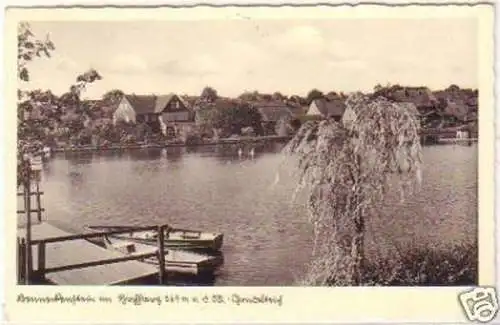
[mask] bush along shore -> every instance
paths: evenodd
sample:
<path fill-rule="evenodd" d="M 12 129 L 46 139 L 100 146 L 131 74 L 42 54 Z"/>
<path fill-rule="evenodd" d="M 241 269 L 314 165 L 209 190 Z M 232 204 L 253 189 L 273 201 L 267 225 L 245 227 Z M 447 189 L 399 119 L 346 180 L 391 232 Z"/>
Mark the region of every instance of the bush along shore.
<path fill-rule="evenodd" d="M 477 245 L 468 243 L 470 244 L 457 244 L 451 247 L 442 249 L 431 247 L 410 247 L 400 251 L 397 257 L 390 257 L 374 259 L 367 259 L 364 272 L 364 284 L 370 286 L 380 285 L 393 286 L 464 286 L 477 285 L 478 281 L 478 252 Z"/>
<path fill-rule="evenodd" d="M 412 245 L 401 248 L 396 247 L 396 253 L 388 255 L 371 255 L 366 257 L 361 268 L 361 278 L 360 285 L 365 286 L 470 286 L 478 285 L 478 246 L 474 243 L 458 243 L 445 248 L 439 248 L 432 246 L 423 246 L 417 247 Z M 333 286 L 349 286 L 350 284 L 345 281 L 343 272 L 349 268 L 334 271 L 334 275 L 329 277 L 324 285 Z M 299 284 L 311 285 L 307 280 L 299 279 Z"/>

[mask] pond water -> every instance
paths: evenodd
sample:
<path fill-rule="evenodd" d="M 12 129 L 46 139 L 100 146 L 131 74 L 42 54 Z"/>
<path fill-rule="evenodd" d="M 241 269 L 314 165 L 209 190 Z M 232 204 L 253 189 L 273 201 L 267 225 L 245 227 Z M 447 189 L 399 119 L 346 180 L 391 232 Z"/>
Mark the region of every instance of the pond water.
<path fill-rule="evenodd" d="M 89 224 L 138 225 L 165 223 L 180 227 L 225 233 L 224 254 L 225 263 L 214 285 L 292 285 L 301 276 L 310 258 L 312 246 L 312 229 L 308 223 L 303 201 L 292 201 L 296 181 L 282 173 L 277 183 L 276 174 L 282 158 L 279 154 L 280 144 L 256 148 L 255 158 L 246 157 L 249 148 L 245 148 L 243 157 L 238 158 L 237 147 L 208 147 L 190 151 L 185 148 L 151 149 L 118 153 L 82 154 L 56 154 L 44 168 L 42 183 L 45 218 L 77 231 Z M 397 195 L 389 199 L 383 214 L 368 221 L 368 244 L 372 251 L 410 243 L 426 245 L 449 245 L 454 242 L 475 241 L 477 236 L 477 146 L 446 145 L 424 147 L 424 165 L 422 189 L 402 203 Z"/>

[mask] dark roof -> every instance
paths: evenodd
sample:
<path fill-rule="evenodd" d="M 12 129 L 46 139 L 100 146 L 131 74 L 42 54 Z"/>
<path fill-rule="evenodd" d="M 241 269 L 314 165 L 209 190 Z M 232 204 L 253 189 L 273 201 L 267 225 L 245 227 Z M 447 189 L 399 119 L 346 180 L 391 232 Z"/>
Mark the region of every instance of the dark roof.
<path fill-rule="evenodd" d="M 286 104 L 291 113 L 296 117 L 304 115 L 307 111 L 307 106 L 304 106 L 293 102 L 287 101 Z"/>
<path fill-rule="evenodd" d="M 155 107 L 154 109 L 154 113 L 161 113 L 161 112 L 165 106 L 175 97 L 171 94 L 167 94 L 169 95 L 161 95 L 156 97 Z"/>
<path fill-rule="evenodd" d="M 129 102 L 130 103 L 137 114 L 144 114 L 153 113 L 155 112 L 156 102 L 157 96 L 153 95 L 125 95 L 125 97 Z"/>
<path fill-rule="evenodd" d="M 134 95 L 136 94 L 129 95 L 125 95 L 125 97 L 130 103 L 137 114 L 145 114 L 160 113 L 163 109 L 173 98 L 177 97 L 184 105 L 189 110 L 189 104 L 185 102 L 182 98 L 172 93 L 167 95 Z"/>
<path fill-rule="evenodd" d="M 182 98 L 181 97 L 176 95 L 177 94 L 170 93 L 172 94 L 165 95 L 161 95 L 156 97 L 155 113 L 161 113 L 165 107 L 172 99 L 176 98 L 183 104 L 185 108 L 189 110 L 190 109 L 190 105 Z"/>
<path fill-rule="evenodd" d="M 450 100 L 454 102 L 463 102 L 470 106 L 477 106 L 478 96 L 474 91 L 470 90 L 462 90 L 454 92 L 447 91 L 441 90 L 442 91 L 438 91 L 434 92 L 435 97 L 446 101 Z"/>
<path fill-rule="evenodd" d="M 262 102 L 255 102 L 251 104 L 259 111 L 262 116 L 262 120 L 266 122 L 276 122 L 285 116 L 294 116 L 288 105 L 282 102 L 278 101 L 264 101 Z"/>
<path fill-rule="evenodd" d="M 318 99 L 314 100 L 311 104 L 315 103 L 317 107 L 321 114 L 325 117 L 333 117 L 337 116 L 338 117 L 343 115 L 345 111 L 346 108 L 344 100 L 340 99 L 332 100 L 327 100 L 323 98 L 322 99 Z"/>
<path fill-rule="evenodd" d="M 217 98 L 213 104 L 216 108 L 223 109 L 232 109 L 237 106 L 240 101 L 234 99 L 226 98 Z"/>
<path fill-rule="evenodd" d="M 410 87 L 405 91 L 408 95 L 407 101 L 414 103 L 418 107 L 431 107 L 436 104 L 438 100 L 434 94 L 428 88 L 424 87 Z"/>
<path fill-rule="evenodd" d="M 414 104 L 419 108 L 434 107 L 438 100 L 436 96 L 429 88 L 425 87 L 410 87 L 395 86 L 388 88 L 384 88 L 375 92 L 375 95 L 381 95 L 389 99 L 399 102 L 410 102 Z"/>

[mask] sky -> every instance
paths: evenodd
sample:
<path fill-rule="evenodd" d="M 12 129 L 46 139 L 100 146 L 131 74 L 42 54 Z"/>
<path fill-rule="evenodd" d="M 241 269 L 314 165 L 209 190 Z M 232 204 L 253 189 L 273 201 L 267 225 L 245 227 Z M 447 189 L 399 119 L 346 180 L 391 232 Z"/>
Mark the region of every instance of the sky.
<path fill-rule="evenodd" d="M 90 86 L 84 94 L 83 98 L 98 98 L 111 89 L 120 89 L 127 93 L 144 94 L 162 94 L 171 93 L 199 95 L 205 86 L 212 86 L 222 96 L 237 96 L 243 92 L 256 90 L 263 93 L 281 92 L 287 95 L 306 95 L 313 87 L 325 92 L 371 91 L 376 84 L 398 84 L 412 86 L 426 86 L 432 89 L 443 89 L 452 84 L 474 88 L 478 87 L 477 21 L 473 19 L 443 18 L 439 19 L 320 19 L 302 20 L 290 19 L 258 20 L 246 19 L 236 20 L 83 22 L 31 22 L 32 30 L 38 38 L 44 38 L 47 33 L 57 48 L 50 59 L 37 59 L 28 65 L 32 77 L 26 88 L 50 89 L 57 94 L 65 93 L 78 74 L 92 68 L 96 69 L 104 78 Z"/>

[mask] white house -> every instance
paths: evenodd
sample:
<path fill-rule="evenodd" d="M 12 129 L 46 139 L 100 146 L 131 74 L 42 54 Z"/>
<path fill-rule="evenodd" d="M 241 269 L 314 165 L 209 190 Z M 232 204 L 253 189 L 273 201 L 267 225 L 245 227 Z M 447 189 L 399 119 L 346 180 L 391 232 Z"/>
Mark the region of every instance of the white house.
<path fill-rule="evenodd" d="M 328 100 L 324 98 L 320 99 L 316 99 L 311 102 L 307 111 L 306 115 L 311 116 L 319 116 L 325 118 L 333 118 L 337 120 L 341 119 L 345 111 L 345 104 L 343 99 L 334 99 Z"/>

